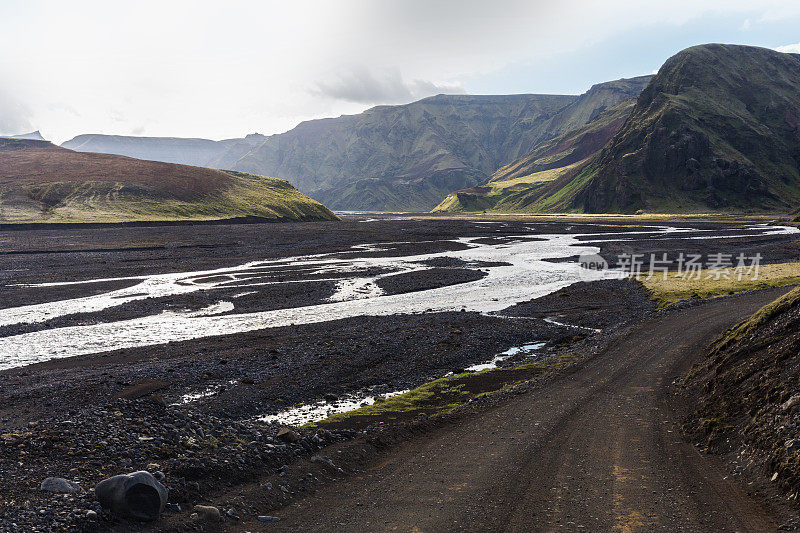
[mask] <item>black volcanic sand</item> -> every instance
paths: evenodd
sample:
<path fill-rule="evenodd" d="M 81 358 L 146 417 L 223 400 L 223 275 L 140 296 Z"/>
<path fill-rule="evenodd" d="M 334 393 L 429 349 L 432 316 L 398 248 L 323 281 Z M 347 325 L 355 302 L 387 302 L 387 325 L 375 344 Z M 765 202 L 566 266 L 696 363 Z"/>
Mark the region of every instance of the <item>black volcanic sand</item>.
<path fill-rule="evenodd" d="M 408 388 L 488 359 L 510 347 L 537 341 L 547 342 L 542 353 L 557 355 L 571 350 L 588 351 L 599 343 L 611 341 L 618 330 L 651 314 L 655 308 L 639 284 L 626 280 L 576 284 L 546 297 L 512 306 L 500 318 L 460 312 L 353 318 L 327 323 L 285 327 L 56 360 L 0 372 L 0 517 L 0 530 L 16 522 L 20 531 L 119 528 L 120 522 L 102 511 L 90 491 L 63 497 L 37 490 L 46 476 L 64 476 L 89 489 L 106 476 L 148 468 L 165 472 L 171 500 L 185 511 L 221 490 L 265 478 L 325 447 L 358 436 L 354 430 L 319 431 L 303 430 L 297 443 L 275 439 L 279 427 L 256 419 L 291 405 L 371 387 L 378 393 Z M 109 282 L 31 289 L 14 284 L 127 276 L 230 267 L 257 260 L 314 253 L 348 253 L 354 244 L 402 242 L 358 255 L 406 255 L 461 249 L 461 244 L 436 240 L 470 236 L 501 240 L 531 232 L 565 233 L 565 224 L 518 222 L 491 224 L 442 220 L 381 220 L 363 223 L 353 216 L 341 223 L 193 226 L 8 231 L 0 233 L 0 308 L 94 294 L 136 282 Z M 330 297 L 334 282 L 316 280 L 299 292 L 290 284 L 257 288 L 257 295 L 232 297 L 252 289 L 240 287 L 122 305 L 102 312 L 66 317 L 20 330 L 116 320 L 171 310 L 199 309 L 230 297 L 239 312 L 317 303 Z M 431 261 L 432 271 L 384 277 L 379 283 L 386 292 L 399 293 L 465 282 L 485 275 L 484 264 L 441 258 Z M 647 252 L 697 249 L 704 252 L 731 251 L 730 243 L 713 239 L 701 241 L 613 242 L 602 246 L 605 255 L 622 249 Z M 768 260 L 797 260 L 798 250 L 795 236 L 776 236 L 734 245 L 738 251 L 763 253 Z M 274 508 L 318 483 L 325 465 L 309 466 L 312 476 L 291 480 L 291 486 L 261 486 L 263 497 Z M 612 231 L 611 227 L 569 223 L 569 232 Z M 180 403 L 184 394 L 210 393 L 187 404 Z M 258 513 L 258 509 L 237 508 L 236 513 Z M 548 318 L 581 328 L 550 324 Z M 636 231 L 636 227 L 617 227 L 614 231 Z"/>

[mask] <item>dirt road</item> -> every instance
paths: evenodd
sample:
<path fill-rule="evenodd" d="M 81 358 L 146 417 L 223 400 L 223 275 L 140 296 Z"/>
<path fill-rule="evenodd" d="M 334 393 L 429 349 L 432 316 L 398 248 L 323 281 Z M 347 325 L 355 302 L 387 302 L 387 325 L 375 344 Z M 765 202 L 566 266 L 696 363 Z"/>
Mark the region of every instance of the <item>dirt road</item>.
<path fill-rule="evenodd" d="M 681 438 L 679 428 L 682 406 L 671 391 L 673 380 L 684 373 L 714 337 L 785 291 L 769 291 L 733 297 L 670 313 L 644 322 L 573 373 L 471 419 L 394 448 L 360 475 L 330 486 L 277 513 L 281 520 L 269 530 L 318 531 L 554 531 L 772 531 L 778 527 L 768 513 L 712 462 Z"/>

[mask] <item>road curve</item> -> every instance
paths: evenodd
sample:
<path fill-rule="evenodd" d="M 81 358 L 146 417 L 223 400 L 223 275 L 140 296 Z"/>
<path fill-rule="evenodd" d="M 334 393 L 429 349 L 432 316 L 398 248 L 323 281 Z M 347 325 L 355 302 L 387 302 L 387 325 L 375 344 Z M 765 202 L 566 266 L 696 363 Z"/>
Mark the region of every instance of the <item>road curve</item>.
<path fill-rule="evenodd" d="M 475 417 L 394 447 L 361 474 L 331 485 L 278 512 L 280 520 L 271 530 L 304 531 L 623 531 L 772 531 L 778 528 L 768 512 L 681 437 L 674 396 L 670 392 L 672 382 L 696 360 L 714 337 L 786 291 L 773 290 L 711 301 L 705 304 L 646 320 L 574 372 Z"/>

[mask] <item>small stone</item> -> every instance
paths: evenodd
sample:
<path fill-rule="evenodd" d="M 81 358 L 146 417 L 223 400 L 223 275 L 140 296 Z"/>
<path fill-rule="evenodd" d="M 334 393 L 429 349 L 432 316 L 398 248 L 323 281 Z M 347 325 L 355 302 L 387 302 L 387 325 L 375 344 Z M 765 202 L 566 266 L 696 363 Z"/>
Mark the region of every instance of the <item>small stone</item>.
<path fill-rule="evenodd" d="M 782 404 L 782 410 L 787 411 L 791 409 L 800 404 L 800 394 L 795 394 L 788 400 Z"/>
<path fill-rule="evenodd" d="M 284 442 L 293 443 L 297 442 L 301 439 L 300 435 L 291 429 L 287 428 L 281 428 L 276 436 L 276 438 Z"/>
<path fill-rule="evenodd" d="M 777 480 L 778 476 L 778 472 L 775 472 L 771 478 L 771 482 L 775 482 Z"/>
<path fill-rule="evenodd" d="M 87 519 L 88 519 L 92 520 L 97 519 L 98 515 L 95 511 L 91 510 L 87 510 L 85 515 Z"/>
<path fill-rule="evenodd" d="M 218 508 L 213 506 L 195 505 L 193 509 L 197 517 L 196 520 L 200 521 L 217 522 L 221 521 L 222 517 L 220 512 Z"/>
<path fill-rule="evenodd" d="M 173 512 L 181 512 L 181 508 L 179 504 L 175 503 L 168 503 L 165 505 L 165 509 L 170 511 Z"/>
<path fill-rule="evenodd" d="M 258 516 L 257 518 L 259 521 L 268 523 L 275 522 L 279 521 L 279 518 L 274 516 L 269 516 L 263 515 L 265 516 Z"/>
<path fill-rule="evenodd" d="M 48 492 L 68 494 L 73 494 L 80 491 L 80 485 L 74 482 L 69 481 L 63 478 L 55 477 L 49 477 L 44 480 L 40 486 L 41 490 Z"/>
<path fill-rule="evenodd" d="M 316 463 L 322 463 L 327 465 L 333 468 L 337 468 L 333 461 L 329 458 L 330 457 L 325 456 L 316 455 L 311 458 L 311 462 Z"/>

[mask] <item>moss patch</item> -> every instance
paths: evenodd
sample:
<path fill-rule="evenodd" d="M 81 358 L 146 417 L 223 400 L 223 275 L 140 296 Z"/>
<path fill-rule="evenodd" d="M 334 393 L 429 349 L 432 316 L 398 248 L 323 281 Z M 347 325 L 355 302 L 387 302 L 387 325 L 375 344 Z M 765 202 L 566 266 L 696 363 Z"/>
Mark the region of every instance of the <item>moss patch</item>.
<path fill-rule="evenodd" d="M 646 275 L 640 275 L 639 279 L 661 308 L 695 297 L 708 298 L 724 296 L 729 294 L 781 286 L 788 286 L 800 284 L 800 262 L 787 263 L 760 265 L 757 279 L 753 279 L 748 275 L 743 275 L 742 279 L 738 279 L 738 275 L 731 269 L 727 272 L 728 278 L 715 279 L 715 273 L 708 270 L 700 270 L 700 276 L 682 277 L 676 272 L 669 272 L 665 279 L 663 275 L 659 274 L 647 279 Z"/>
<path fill-rule="evenodd" d="M 311 427 L 360 429 L 372 425 L 397 423 L 411 420 L 421 415 L 436 415 L 445 413 L 477 397 L 499 391 L 519 383 L 527 381 L 564 367 L 575 361 L 576 357 L 570 353 L 562 356 L 509 368 L 492 369 L 478 372 L 469 372 L 441 378 L 425 384 L 410 391 L 349 412 L 339 413 L 319 422 L 307 425 Z"/>

